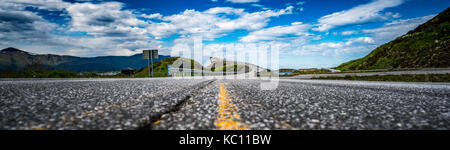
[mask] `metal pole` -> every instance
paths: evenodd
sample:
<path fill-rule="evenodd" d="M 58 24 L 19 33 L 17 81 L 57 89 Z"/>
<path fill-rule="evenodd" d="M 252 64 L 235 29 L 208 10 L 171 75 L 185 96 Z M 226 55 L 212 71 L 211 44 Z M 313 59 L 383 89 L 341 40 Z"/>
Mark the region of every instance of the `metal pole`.
<path fill-rule="evenodd" d="M 150 66 L 150 60 L 148 59 L 147 58 L 148 62 L 148 66 Z M 150 68 L 148 69 L 149 75 L 150 78 Z"/>
<path fill-rule="evenodd" d="M 154 74 L 153 65 L 153 58 L 152 56 L 151 61 L 152 73 L 151 77 L 152 75 L 152 79 L 154 77 L 153 74 Z M 153 52 L 152 55 L 153 57 Z"/>

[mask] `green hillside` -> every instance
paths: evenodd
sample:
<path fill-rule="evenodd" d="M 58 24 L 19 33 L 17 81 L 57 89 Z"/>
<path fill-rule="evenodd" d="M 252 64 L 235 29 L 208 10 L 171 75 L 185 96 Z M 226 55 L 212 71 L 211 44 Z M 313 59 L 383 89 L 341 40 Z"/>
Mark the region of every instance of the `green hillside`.
<path fill-rule="evenodd" d="M 449 34 L 450 30 L 450 7 L 446 10 L 427 22 L 417 27 L 417 28 L 398 38 L 377 48 L 365 57 L 347 62 L 340 65 L 335 69 L 344 70 L 362 70 L 375 69 L 398 68 L 433 68 L 450 67 L 450 50 L 449 52 L 450 36 Z"/>
<path fill-rule="evenodd" d="M 221 71 L 228 72 L 232 72 L 240 70 L 246 66 L 243 65 L 222 65 L 224 66 L 219 66 L 213 69 L 215 70 L 212 71 L 223 72 Z"/>
<path fill-rule="evenodd" d="M 189 62 L 194 65 L 195 65 L 196 68 L 201 68 L 202 66 L 201 64 L 193 60 L 185 58 L 176 57 L 170 57 L 172 58 L 167 58 L 160 61 L 156 62 L 153 64 L 153 68 L 154 72 L 153 73 L 154 77 L 168 77 L 168 65 L 171 65 L 175 67 L 174 62 L 178 60 L 180 58 L 180 60 L 185 62 Z M 148 66 L 141 69 L 135 73 L 135 77 L 149 77 L 149 73 L 148 71 L 149 67 Z M 151 70 L 150 74 L 152 72 Z"/>

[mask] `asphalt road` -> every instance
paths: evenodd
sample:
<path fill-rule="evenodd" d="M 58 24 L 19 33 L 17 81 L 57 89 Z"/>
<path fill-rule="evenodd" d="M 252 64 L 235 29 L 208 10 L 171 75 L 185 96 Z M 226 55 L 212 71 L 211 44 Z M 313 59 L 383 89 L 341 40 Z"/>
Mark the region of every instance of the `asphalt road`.
<path fill-rule="evenodd" d="M 450 129 L 450 83 L 422 83 L 339 81 L 280 79 L 277 89 L 266 91 L 260 89 L 260 84 L 267 81 L 259 80 L 181 79 L 162 78 L 158 79 L 43 79 L 39 80 L 29 79 L 0 79 L 0 129 L 24 130 L 31 129 L 37 130 L 74 129 L 133 129 L 156 130 L 177 129 L 188 130 L 205 129 L 209 130 L 224 129 L 286 129 L 290 130 L 327 129 Z"/>

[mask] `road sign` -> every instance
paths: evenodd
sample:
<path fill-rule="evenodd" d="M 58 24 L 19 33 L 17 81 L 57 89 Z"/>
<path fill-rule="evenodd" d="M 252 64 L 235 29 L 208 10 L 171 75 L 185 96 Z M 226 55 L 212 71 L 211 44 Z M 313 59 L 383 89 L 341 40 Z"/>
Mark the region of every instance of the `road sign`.
<path fill-rule="evenodd" d="M 158 50 L 143 50 L 143 59 L 157 59 L 158 57 Z"/>
<path fill-rule="evenodd" d="M 157 59 L 158 57 L 158 50 L 143 50 L 143 58 L 148 60 L 149 67 L 150 65 L 150 61 L 151 59 L 151 72 L 150 70 L 150 69 L 148 69 L 149 73 L 150 78 L 151 77 L 153 77 L 153 59 Z M 150 75 L 150 71 L 151 73 Z"/>

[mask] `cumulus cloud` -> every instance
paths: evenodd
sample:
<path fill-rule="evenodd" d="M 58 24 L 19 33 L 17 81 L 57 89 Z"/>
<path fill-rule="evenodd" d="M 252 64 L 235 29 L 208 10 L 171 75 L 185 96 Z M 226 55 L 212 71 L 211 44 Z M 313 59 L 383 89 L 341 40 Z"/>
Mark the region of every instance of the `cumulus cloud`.
<path fill-rule="evenodd" d="M 390 41 L 394 39 L 395 38 L 407 33 L 409 31 L 426 22 L 431 19 L 437 15 L 426 15 L 428 16 L 419 17 L 415 18 L 407 19 L 396 20 L 385 24 L 381 27 L 373 29 L 367 29 L 362 32 L 367 33 L 371 35 L 378 41 L 382 43 Z"/>
<path fill-rule="evenodd" d="M 369 36 L 350 38 L 346 39 L 341 42 L 322 42 L 317 44 L 305 43 L 299 46 L 290 47 L 288 51 L 292 54 L 300 56 L 338 56 L 336 57 L 344 56 L 347 54 L 364 53 L 364 54 L 377 47 L 381 44 L 388 42 L 404 34 L 431 19 L 436 15 L 428 15 L 428 16 L 406 19 L 402 19 L 393 21 L 386 23 L 381 27 L 372 29 L 368 29 L 362 30 L 362 33 L 366 34 Z M 355 34 L 355 32 L 351 31 L 345 31 L 340 34 Z"/>
<path fill-rule="evenodd" d="M 327 31 L 331 29 L 336 27 L 348 25 L 359 24 L 381 20 L 386 20 L 390 18 L 398 18 L 400 15 L 397 13 L 390 13 L 392 12 L 382 13 L 384 9 L 398 6 L 403 3 L 404 0 L 375 0 L 370 3 L 358 6 L 351 9 L 333 13 L 322 17 L 318 21 L 319 23 L 317 28 L 314 28 L 314 30 L 319 31 Z"/>
<path fill-rule="evenodd" d="M 144 14 L 143 14 L 140 16 L 146 18 L 151 19 L 162 19 L 163 16 L 159 13 L 155 13 L 153 14 L 148 14 L 150 15 Z"/>
<path fill-rule="evenodd" d="M 57 25 L 46 21 L 41 17 L 34 13 L 26 11 L 14 10 L 7 10 L 9 11 L 0 10 L 0 42 L 4 43 L 8 43 L 9 41 L 20 40 L 24 42 L 39 41 L 40 39 L 48 37 L 50 33 L 50 31 L 57 27 Z"/>
<path fill-rule="evenodd" d="M 204 40 L 212 40 L 216 38 L 224 36 L 236 30 L 245 30 L 252 31 L 261 29 L 266 26 L 272 17 L 277 17 L 281 15 L 292 14 L 293 7 L 289 6 L 284 9 L 274 10 L 268 10 L 253 12 L 247 12 L 243 9 L 228 7 L 216 7 L 203 11 L 187 10 L 175 15 L 164 16 L 159 13 L 147 14 L 135 11 L 124 9 L 124 4 L 119 2 L 106 2 L 92 3 L 88 2 L 78 3 L 65 2 L 60 0 L 38 0 L 34 1 L 28 0 L 5 0 L 6 3 L 0 5 L 0 46 L 7 47 L 12 46 L 35 52 L 37 51 L 45 53 L 65 54 L 83 56 L 114 55 L 131 55 L 139 52 L 138 50 L 144 48 L 153 48 L 166 49 L 158 39 L 176 34 L 182 37 L 189 37 L 195 35 L 200 35 L 204 37 Z M 31 10 L 24 10 L 28 7 L 53 11 L 57 11 L 67 18 L 66 23 L 62 24 L 51 23 Z M 142 18 L 151 19 L 158 19 L 160 22 L 153 22 L 149 20 L 142 20 Z"/>
<path fill-rule="evenodd" d="M 428 16 L 406 19 L 402 19 L 389 22 L 384 24 L 382 27 L 371 29 L 362 30 L 362 32 L 370 36 L 361 37 L 349 38 L 341 42 L 323 42 L 318 44 L 314 44 L 306 43 L 299 46 L 291 47 L 288 51 L 294 55 L 303 56 L 320 56 L 318 55 L 327 56 L 345 56 L 345 54 L 366 53 L 382 44 L 390 41 L 404 34 L 431 19 L 436 15 L 428 15 Z M 345 31 L 340 34 L 349 34 L 354 32 Z"/>
<path fill-rule="evenodd" d="M 366 53 L 375 48 L 377 45 L 370 44 L 370 45 L 361 44 L 357 44 L 355 43 L 373 42 L 369 39 L 371 38 L 362 37 L 362 38 L 349 39 L 345 42 L 346 41 L 340 42 L 323 42 L 316 44 L 307 43 L 299 46 L 294 46 L 296 47 L 291 46 L 286 48 L 289 54 L 293 55 L 302 56 L 319 56 L 342 57 L 347 57 L 349 53 L 350 54 L 361 53 Z"/>
<path fill-rule="evenodd" d="M 284 9 L 278 10 L 268 10 L 249 13 L 244 11 L 244 9 L 239 9 L 228 7 L 219 7 L 211 8 L 202 12 L 194 10 L 185 10 L 183 13 L 162 17 L 163 22 L 150 24 L 148 28 L 148 31 L 157 38 L 161 38 L 168 37 L 175 34 L 179 34 L 184 36 L 195 35 L 199 35 L 203 36 L 205 40 L 210 40 L 227 35 L 227 33 L 240 29 L 245 30 L 255 30 L 260 29 L 266 26 L 271 17 L 276 17 L 287 14 L 292 14 L 293 7 L 289 6 Z M 227 15 L 234 15 L 235 17 L 231 18 L 227 17 Z"/>
<path fill-rule="evenodd" d="M 326 56 L 341 57 L 347 55 L 345 54 L 354 53 L 358 53 L 367 52 L 373 49 L 372 47 L 368 46 L 341 46 L 345 44 L 341 43 L 322 43 L 320 44 L 316 44 L 306 45 L 290 51 L 291 54 L 299 56 Z"/>
<path fill-rule="evenodd" d="M 370 37 L 356 37 L 358 38 L 353 38 L 347 39 L 346 45 L 350 45 L 356 43 L 366 43 L 371 44 L 375 43 L 374 39 Z"/>
<path fill-rule="evenodd" d="M 279 45 L 284 45 L 282 48 L 283 53 L 290 55 L 305 56 L 321 56 L 340 57 L 345 56 L 348 54 L 360 53 L 364 53 L 369 51 L 376 47 L 375 41 L 370 37 L 357 37 L 353 38 L 346 39 L 340 42 L 322 42 L 316 43 L 318 42 L 311 43 L 310 38 L 299 38 L 304 40 L 297 41 L 293 40 L 289 42 L 284 42 L 284 44 Z M 299 41 L 301 43 L 295 43 Z"/>
<path fill-rule="evenodd" d="M 141 35 L 146 33 L 146 29 L 143 27 L 147 26 L 147 23 L 141 20 L 137 19 L 135 15 L 131 11 L 125 10 L 121 10 L 124 4 L 117 2 L 108 2 L 104 3 L 97 4 L 87 3 L 79 3 L 73 4 L 66 8 L 68 13 L 72 18 L 70 25 L 71 25 L 71 31 L 80 31 L 85 32 L 92 35 L 105 36 L 126 36 L 132 34 L 137 35 Z"/>
<path fill-rule="evenodd" d="M 283 47 L 282 52 L 299 55 L 336 55 L 370 50 L 372 45 L 376 45 L 385 38 L 391 38 L 405 33 L 434 16 L 428 16 L 417 18 L 393 21 L 379 28 L 364 30 L 358 33 L 368 34 L 363 37 L 350 38 L 339 42 L 323 42 L 311 45 L 310 40 L 321 39 L 320 35 L 313 35 L 308 32 L 314 25 L 297 22 L 286 25 L 267 28 L 269 21 L 282 15 L 293 14 L 296 8 L 290 5 L 283 9 L 275 10 L 262 10 L 248 13 L 245 9 L 229 7 L 215 7 L 203 11 L 187 10 L 171 15 L 163 15 L 159 13 L 147 14 L 135 11 L 124 9 L 124 4 L 119 2 L 73 3 L 56 0 L 5 0 L 0 6 L 0 46 L 6 47 L 13 46 L 34 52 L 45 53 L 66 54 L 80 56 L 118 55 L 130 55 L 138 53 L 145 48 L 157 48 L 161 50 L 169 51 L 159 39 L 176 35 L 180 37 L 173 41 L 174 45 L 188 43 L 190 38 L 194 36 L 202 36 L 204 40 L 213 40 L 227 35 L 237 30 L 249 31 L 248 35 L 240 38 L 239 44 L 277 44 Z M 401 4 L 401 0 L 377 0 L 368 4 L 355 7 L 351 9 L 325 16 L 319 19 L 319 25 L 315 30 L 324 31 L 337 27 L 346 25 L 400 17 L 399 13 L 382 12 L 385 8 L 394 7 Z M 63 24 L 53 23 L 31 10 L 26 10 L 27 7 L 60 12 L 68 18 L 67 22 Z M 220 44 L 205 44 L 205 51 L 220 49 Z M 260 0 L 240 1 L 235 0 L 236 3 L 243 3 L 247 2 L 256 7 L 263 6 L 256 3 Z M 357 31 L 343 31 L 340 35 L 354 35 Z M 291 5 L 303 5 L 303 3 L 295 3 Z"/>
<path fill-rule="evenodd" d="M 77 3 L 69 5 L 66 9 L 71 18 L 69 29 L 70 32 L 83 32 L 94 37 L 69 38 L 63 43 L 70 44 L 74 47 L 78 45 L 82 45 L 81 49 L 90 49 L 91 51 L 86 52 L 80 51 L 84 53 L 79 55 L 101 55 L 103 52 L 103 55 L 129 55 L 139 53 L 138 49 L 147 48 L 151 47 L 156 48 L 161 47 L 161 42 L 152 39 L 146 28 L 149 26 L 149 23 L 137 18 L 138 16 L 143 17 L 156 18 L 163 17 L 159 13 L 147 15 L 143 14 L 135 14 L 129 10 L 123 10 L 123 3 L 115 2 L 106 2 L 97 4 L 87 3 Z"/>
<path fill-rule="evenodd" d="M 0 6 L 0 46 L 4 47 L 8 47 L 12 46 L 33 52 L 42 53 L 64 54 L 80 56 L 121 55 L 130 55 L 139 53 L 138 49 L 147 48 L 157 48 L 161 47 L 161 42 L 151 38 L 150 34 L 146 30 L 148 23 L 144 21 L 137 19 L 138 14 L 134 14 L 128 10 L 123 10 L 123 4 L 116 2 L 107 2 L 95 4 L 89 3 L 71 3 L 55 0 L 40 0 L 36 1 L 17 0 L 13 1 L 7 1 Z M 34 7 L 38 9 L 43 9 L 62 12 L 64 15 L 69 16 L 68 25 L 61 25 L 49 22 L 35 12 L 25 9 L 28 7 Z M 81 35 L 79 36 L 64 35 L 73 33 Z M 56 32 L 62 34 L 54 34 Z"/>
<path fill-rule="evenodd" d="M 307 31 L 312 27 L 308 24 L 304 24 L 300 22 L 293 22 L 295 23 L 291 23 L 291 25 L 283 26 L 277 26 L 252 32 L 248 35 L 241 38 L 240 41 L 245 42 L 270 41 L 273 40 L 281 40 L 287 38 L 291 36 L 297 36 L 308 35 Z"/>

